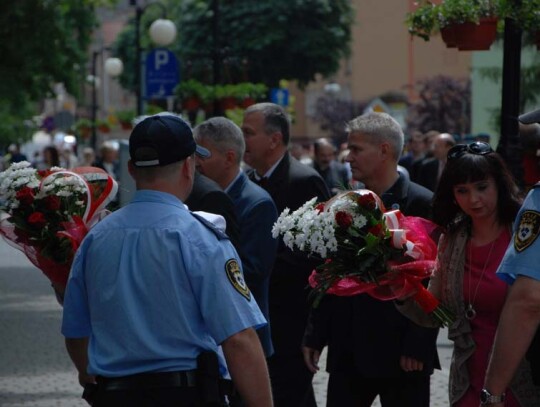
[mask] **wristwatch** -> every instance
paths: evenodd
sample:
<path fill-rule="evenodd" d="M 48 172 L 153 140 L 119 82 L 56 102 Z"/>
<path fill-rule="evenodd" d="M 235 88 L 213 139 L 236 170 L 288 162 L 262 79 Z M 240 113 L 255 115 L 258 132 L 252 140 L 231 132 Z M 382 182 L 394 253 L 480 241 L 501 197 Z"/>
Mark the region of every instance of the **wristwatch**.
<path fill-rule="evenodd" d="M 480 399 L 481 405 L 486 405 L 504 402 L 505 398 L 505 394 L 503 393 L 500 395 L 494 395 L 490 393 L 487 389 L 482 389 L 480 395 Z"/>

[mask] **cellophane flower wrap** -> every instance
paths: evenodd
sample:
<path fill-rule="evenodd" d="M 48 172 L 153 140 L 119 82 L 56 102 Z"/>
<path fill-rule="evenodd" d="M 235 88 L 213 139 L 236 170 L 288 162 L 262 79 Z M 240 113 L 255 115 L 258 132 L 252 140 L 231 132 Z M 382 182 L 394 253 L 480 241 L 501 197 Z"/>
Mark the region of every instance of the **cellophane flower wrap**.
<path fill-rule="evenodd" d="M 453 315 L 423 286 L 422 281 L 431 275 L 436 265 L 437 246 L 432 237 L 438 227 L 433 223 L 420 217 L 406 217 L 398 210 L 385 211 L 383 203 L 375 193 L 366 189 L 344 192 L 324 203 L 317 203 L 314 198 L 292 213 L 288 208 L 284 210 L 274 225 L 272 232 L 274 237 L 282 236 L 284 244 L 292 250 L 296 248 L 322 258 L 324 262 L 314 270 L 309 279 L 312 292 L 314 306 L 318 305 L 323 295 L 330 294 L 348 296 L 364 293 L 381 300 L 388 300 L 405 297 L 413 292 L 414 299 L 426 313 L 431 315 L 442 325 L 449 325 L 453 320 Z"/>
<path fill-rule="evenodd" d="M 65 288 L 75 252 L 89 229 L 107 213 L 105 207 L 115 196 L 118 188 L 116 183 L 104 170 L 93 167 L 81 167 L 68 171 L 59 167 L 39 171 L 33 168 L 30 163 L 25 161 L 13 164 L 6 170 L 0 173 L 0 209 L 7 214 L 0 221 L 0 233 L 8 243 L 22 251 L 34 265 L 40 269 L 50 280 L 57 291 L 61 294 Z"/>

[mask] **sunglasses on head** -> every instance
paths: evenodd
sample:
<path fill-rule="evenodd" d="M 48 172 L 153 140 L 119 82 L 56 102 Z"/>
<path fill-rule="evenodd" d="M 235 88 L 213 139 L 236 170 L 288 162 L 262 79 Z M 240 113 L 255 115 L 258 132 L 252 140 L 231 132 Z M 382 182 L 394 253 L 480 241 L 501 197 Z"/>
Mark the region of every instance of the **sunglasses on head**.
<path fill-rule="evenodd" d="M 447 156 L 447 160 L 450 161 L 458 158 L 462 156 L 467 153 L 478 155 L 484 155 L 489 154 L 494 152 L 490 145 L 484 142 L 477 142 L 479 141 L 468 144 L 458 144 L 454 146 L 448 151 Z"/>

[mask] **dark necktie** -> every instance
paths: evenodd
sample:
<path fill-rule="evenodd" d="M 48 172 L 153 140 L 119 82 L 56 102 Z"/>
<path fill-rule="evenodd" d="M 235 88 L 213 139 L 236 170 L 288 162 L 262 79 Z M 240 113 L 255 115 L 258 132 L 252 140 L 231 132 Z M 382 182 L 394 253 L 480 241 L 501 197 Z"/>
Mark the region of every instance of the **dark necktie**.
<path fill-rule="evenodd" d="M 263 188 L 264 188 L 267 186 L 268 182 L 268 177 L 259 177 L 259 178 L 254 174 L 256 173 L 252 173 L 250 179 L 251 177 L 251 180 Z"/>

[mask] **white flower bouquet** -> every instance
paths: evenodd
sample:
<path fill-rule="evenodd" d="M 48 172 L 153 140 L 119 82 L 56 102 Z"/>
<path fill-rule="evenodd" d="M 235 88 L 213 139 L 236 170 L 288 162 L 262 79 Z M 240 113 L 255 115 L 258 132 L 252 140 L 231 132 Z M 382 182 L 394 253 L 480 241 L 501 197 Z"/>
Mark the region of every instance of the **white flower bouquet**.
<path fill-rule="evenodd" d="M 24 161 L 12 164 L 7 170 L 0 173 L 0 208 L 9 215 L 0 221 L 0 234 L 13 246 L 24 252 L 31 262 L 45 273 L 57 291 L 62 292 L 66 284 L 74 254 L 90 227 L 102 217 L 106 206 L 114 197 L 117 191 L 117 184 L 104 170 L 92 167 L 82 167 L 67 171 L 62 168 L 54 167 L 49 170 L 39 171 L 31 167 L 30 163 Z"/>
<path fill-rule="evenodd" d="M 273 227 L 273 237 L 282 236 L 284 244 L 291 249 L 298 249 L 320 257 L 326 261 L 310 275 L 309 283 L 313 289 L 314 306 L 318 305 L 323 295 L 330 294 L 347 296 L 366 293 L 380 300 L 388 300 L 401 297 L 409 293 L 416 292 L 413 297 L 426 313 L 432 314 L 442 325 L 452 323 L 453 317 L 422 285 L 422 281 L 430 276 L 435 266 L 436 244 L 431 237 L 437 227 L 433 223 L 421 218 L 404 216 L 399 210 L 385 212 L 384 205 L 378 196 L 369 190 L 346 191 L 324 203 L 317 204 L 315 198 L 307 202 L 292 214 L 289 209 L 284 210 Z"/>

